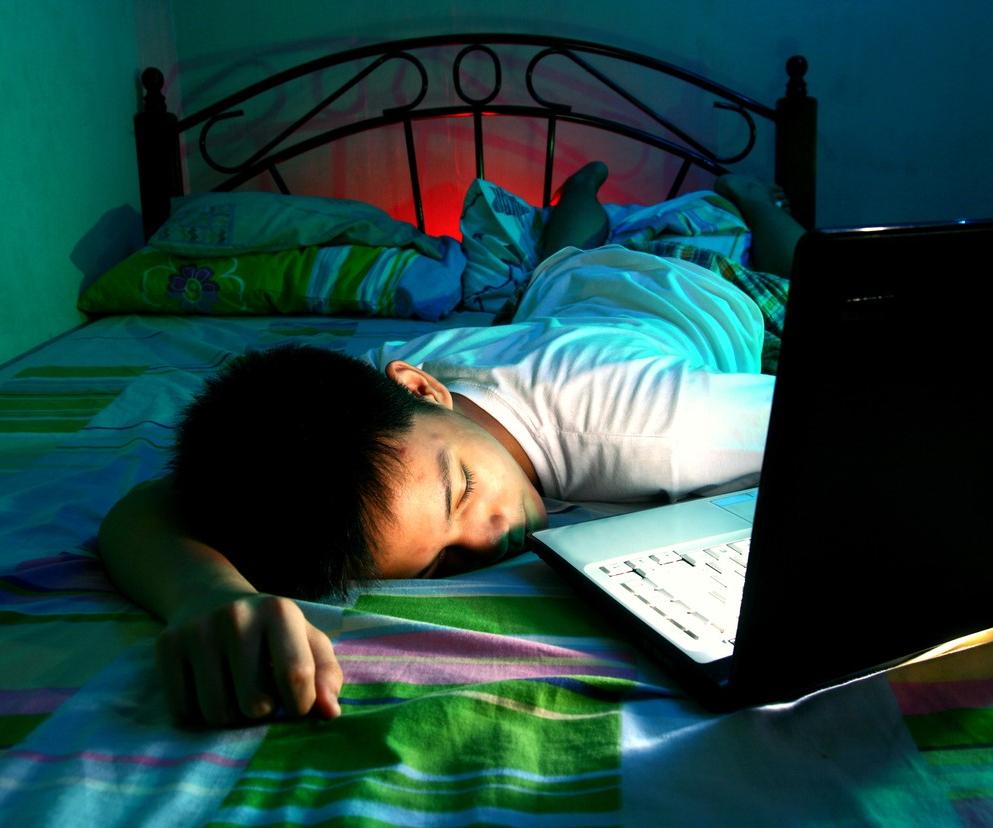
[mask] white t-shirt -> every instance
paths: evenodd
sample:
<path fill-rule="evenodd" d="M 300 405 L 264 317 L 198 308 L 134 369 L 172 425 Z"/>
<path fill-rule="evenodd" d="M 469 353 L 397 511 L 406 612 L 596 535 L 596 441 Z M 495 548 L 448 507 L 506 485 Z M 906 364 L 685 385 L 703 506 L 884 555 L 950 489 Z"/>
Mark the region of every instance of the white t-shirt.
<path fill-rule="evenodd" d="M 491 414 L 516 438 L 532 462 L 546 495 L 564 500 L 625 502 L 668 495 L 673 498 L 759 472 L 775 378 L 759 373 L 763 333 L 762 316 L 753 301 L 722 277 L 691 263 L 609 246 L 589 251 L 568 248 L 547 259 L 536 270 L 512 324 L 486 328 L 458 328 L 431 333 L 404 343 L 389 342 L 366 356 L 381 371 L 395 358 L 417 365 Z"/>

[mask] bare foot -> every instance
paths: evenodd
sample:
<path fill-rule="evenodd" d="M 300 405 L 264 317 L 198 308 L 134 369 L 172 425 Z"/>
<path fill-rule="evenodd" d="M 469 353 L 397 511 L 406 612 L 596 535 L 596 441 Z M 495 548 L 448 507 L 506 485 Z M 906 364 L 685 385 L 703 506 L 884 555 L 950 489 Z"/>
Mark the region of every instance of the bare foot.
<path fill-rule="evenodd" d="M 609 173 L 607 165 L 600 161 L 592 161 L 585 165 L 566 180 L 559 191 L 564 194 L 567 189 L 580 189 L 586 193 L 591 193 L 594 197 L 607 178 Z"/>
<path fill-rule="evenodd" d="M 714 185 L 714 191 L 731 201 L 740 211 L 752 234 L 751 258 L 749 264 L 751 268 L 787 277 L 791 275 L 793 256 L 796 244 L 804 234 L 804 228 L 796 222 L 790 214 L 784 191 L 776 185 L 751 176 L 739 174 L 728 174 L 718 178 Z"/>
<path fill-rule="evenodd" d="M 538 246 L 539 259 L 543 259 L 567 246 L 588 249 L 602 245 L 609 235 L 609 219 L 597 196 L 598 191 L 608 176 L 608 168 L 603 162 L 594 161 L 587 164 L 567 179 L 559 190 L 560 199 L 554 207 L 544 228 Z"/>
<path fill-rule="evenodd" d="M 789 213 L 789 203 L 783 190 L 777 185 L 749 175 L 731 173 L 718 177 L 715 182 L 714 190 L 735 204 L 743 213 L 747 213 L 748 208 L 753 205 L 771 205 Z"/>

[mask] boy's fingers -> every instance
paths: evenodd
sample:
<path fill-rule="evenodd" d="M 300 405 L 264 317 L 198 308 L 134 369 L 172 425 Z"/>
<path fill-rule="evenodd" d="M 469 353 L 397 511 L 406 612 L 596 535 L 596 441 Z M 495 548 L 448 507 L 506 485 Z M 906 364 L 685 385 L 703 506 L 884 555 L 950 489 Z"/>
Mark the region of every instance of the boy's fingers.
<path fill-rule="evenodd" d="M 266 636 L 272 663 L 273 676 L 285 710 L 290 716 L 302 716 L 309 712 L 315 701 L 315 661 L 307 635 L 307 623 L 297 605 L 288 599 L 272 598 L 269 603 L 270 620 L 266 628 Z"/>
<path fill-rule="evenodd" d="M 179 720 L 200 720 L 214 726 L 233 725 L 242 717 L 257 719 L 270 714 L 280 703 L 289 716 L 302 716 L 312 712 L 330 719 L 341 714 L 338 698 L 344 678 L 327 635 L 309 623 L 296 603 L 286 598 L 255 595 L 252 600 L 238 600 L 222 606 L 195 621 L 165 630 L 157 642 L 156 657 L 172 714 Z"/>
<path fill-rule="evenodd" d="M 308 637 L 315 664 L 315 690 L 316 694 L 315 707 L 322 716 L 334 719 L 342 713 L 338 700 L 343 682 L 343 674 L 334 654 L 333 647 L 327 635 L 315 627 L 308 624 Z"/>
<path fill-rule="evenodd" d="M 235 720 L 234 701 L 224 655 L 213 644 L 212 638 L 198 630 L 197 638 L 188 642 L 186 649 L 188 659 L 194 675 L 195 694 L 201 715 L 207 724 L 217 726 L 231 725 Z"/>
<path fill-rule="evenodd" d="M 258 622 L 252 615 L 250 608 L 244 605 L 233 605 L 229 608 L 225 636 L 225 649 L 237 703 L 241 713 L 248 718 L 261 718 L 271 714 L 275 706 L 263 674 L 263 636 Z"/>
<path fill-rule="evenodd" d="M 181 721 L 189 721 L 195 717 L 194 710 L 191 701 L 195 693 L 185 660 L 180 655 L 174 635 L 165 631 L 159 637 L 156 643 L 156 660 L 159 674 L 162 678 L 169 708 L 174 719 Z"/>

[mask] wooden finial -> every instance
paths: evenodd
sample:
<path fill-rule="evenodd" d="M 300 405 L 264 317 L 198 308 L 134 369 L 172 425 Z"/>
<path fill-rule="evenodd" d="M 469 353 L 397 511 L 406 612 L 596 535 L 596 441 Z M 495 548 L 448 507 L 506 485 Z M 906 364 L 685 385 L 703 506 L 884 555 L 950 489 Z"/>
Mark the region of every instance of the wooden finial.
<path fill-rule="evenodd" d="M 146 91 L 144 99 L 144 112 L 166 112 L 166 103 L 162 91 L 165 81 L 163 73 L 157 68 L 149 67 L 142 72 L 141 77 L 142 84 Z"/>
<path fill-rule="evenodd" d="M 805 57 L 801 55 L 794 55 L 787 60 L 786 65 L 786 70 L 789 77 L 786 93 L 788 97 L 805 97 L 807 94 L 807 87 L 805 77 L 808 67 L 808 63 Z"/>

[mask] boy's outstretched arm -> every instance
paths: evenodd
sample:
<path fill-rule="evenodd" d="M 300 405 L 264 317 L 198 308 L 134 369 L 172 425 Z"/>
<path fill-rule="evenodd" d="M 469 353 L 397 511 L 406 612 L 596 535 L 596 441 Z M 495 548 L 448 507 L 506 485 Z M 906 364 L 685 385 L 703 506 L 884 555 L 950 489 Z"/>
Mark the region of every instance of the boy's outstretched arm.
<path fill-rule="evenodd" d="M 287 598 L 259 593 L 220 552 L 184 533 L 173 503 L 170 477 L 138 485 L 115 505 L 103 521 L 98 536 L 100 554 L 114 584 L 130 598 L 168 623 L 157 643 L 157 658 L 171 708 L 178 718 L 220 726 L 265 716 L 281 705 L 289 715 L 305 715 L 311 711 L 328 718 L 341 714 L 337 699 L 343 677 L 327 635 L 307 621 L 297 603 Z"/>

